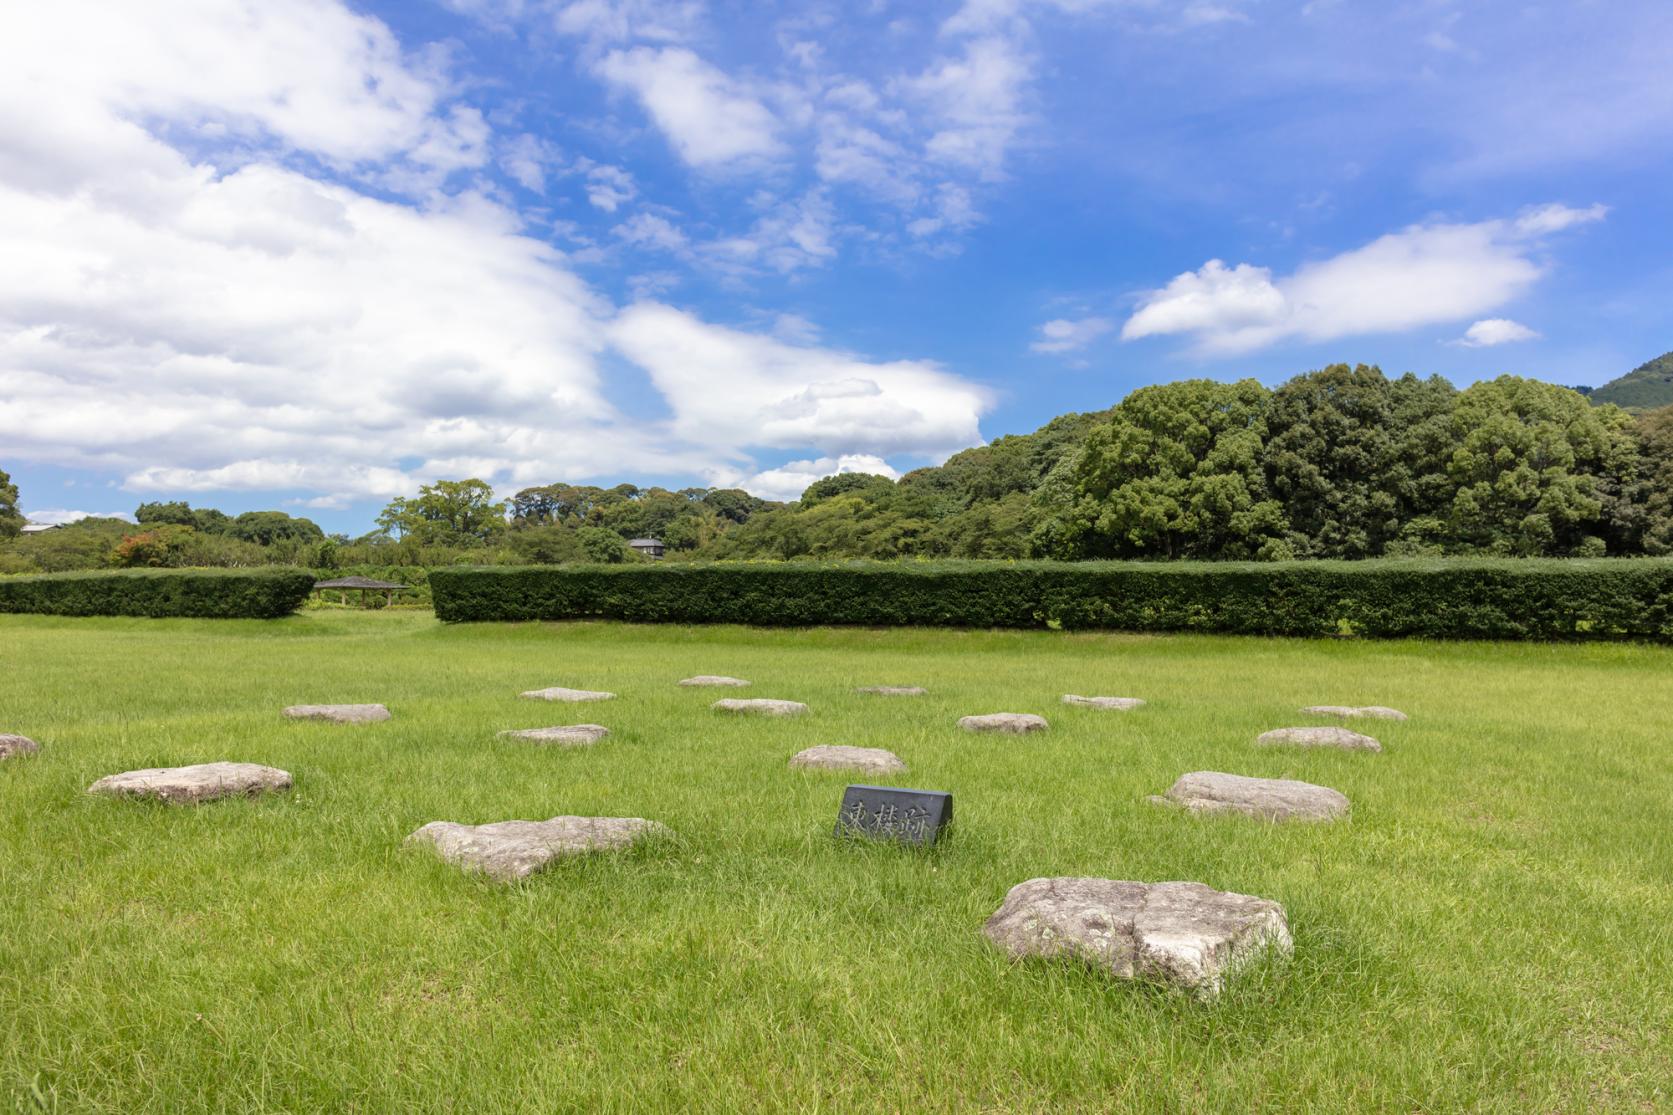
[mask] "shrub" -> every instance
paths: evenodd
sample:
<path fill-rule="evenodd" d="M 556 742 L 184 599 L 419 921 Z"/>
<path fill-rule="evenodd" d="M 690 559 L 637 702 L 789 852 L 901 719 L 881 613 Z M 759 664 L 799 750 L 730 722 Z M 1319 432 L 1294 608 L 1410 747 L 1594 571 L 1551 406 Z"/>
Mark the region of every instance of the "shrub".
<path fill-rule="evenodd" d="M 278 618 L 296 610 L 312 589 L 315 577 L 306 570 L 267 568 L 250 570 L 131 570 L 0 577 L 0 612 L 53 614 L 81 616 L 106 615 L 217 618 Z"/>
<path fill-rule="evenodd" d="M 606 618 L 632 621 L 774 625 L 897 625 L 1186 631 L 1265 635 L 1536 639 L 1673 638 L 1673 560 L 1507 560 L 1233 563 L 813 563 L 456 568 L 433 570 L 430 580 L 438 616 L 446 621 Z"/>

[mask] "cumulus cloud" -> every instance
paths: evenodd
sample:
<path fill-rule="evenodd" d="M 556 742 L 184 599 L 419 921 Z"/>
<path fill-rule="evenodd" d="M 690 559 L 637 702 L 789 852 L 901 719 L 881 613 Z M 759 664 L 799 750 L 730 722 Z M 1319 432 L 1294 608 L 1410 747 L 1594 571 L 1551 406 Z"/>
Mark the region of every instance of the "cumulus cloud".
<path fill-rule="evenodd" d="M 1466 319 L 1505 305 L 1533 285 L 1546 269 L 1536 257 L 1543 236 L 1604 217 L 1603 207 L 1580 210 L 1554 205 L 1526 211 L 1516 218 L 1472 223 L 1415 225 L 1328 259 L 1306 264 L 1287 276 L 1275 277 L 1269 268 L 1211 260 L 1198 270 L 1180 274 L 1165 287 L 1148 293 L 1121 329 L 1124 340 L 1167 335 L 1191 335 L 1204 353 L 1233 353 L 1258 349 L 1286 339 L 1327 340 L 1345 336 L 1398 331 Z"/>
<path fill-rule="evenodd" d="M 1456 343 L 1466 347 L 1489 347 L 1509 343 L 1538 339 L 1541 335 L 1532 329 L 1513 320 L 1501 318 L 1494 318 L 1476 321 Z"/>
<path fill-rule="evenodd" d="M 741 488 L 760 498 L 784 501 L 798 500 L 808 486 L 824 477 L 847 473 L 870 473 L 898 479 L 901 474 L 880 457 L 863 454 L 852 454 L 833 457 L 792 461 L 780 466 L 740 478 L 718 477 L 716 482 Z"/>
<path fill-rule="evenodd" d="M 517 141 L 496 146 L 480 112 L 452 101 L 452 82 L 431 56 L 407 56 L 384 25 L 328 0 L 273 5 L 247 0 L 162 0 L 144 7 L 66 2 L 0 16 L 0 409 L 0 440 L 11 458 L 114 473 L 137 493 L 282 490 L 319 507 L 410 492 L 428 479 L 475 474 L 502 486 L 637 473 L 692 475 L 723 468 L 753 470 L 749 446 L 815 454 L 932 453 L 975 441 L 983 393 L 928 363 L 880 363 L 710 325 L 666 306 L 639 306 L 624 314 L 574 274 L 564 253 L 529 234 L 514 212 L 469 188 L 429 189 L 422 204 L 404 204 L 361 188 L 394 172 L 441 173 L 499 154 L 529 186 L 543 185 L 549 152 Z M 646 365 L 672 416 L 632 421 L 617 410 L 604 372 L 611 345 Z M 782 234 L 804 254 L 828 250 L 802 206 Z M 684 369 L 667 364 L 695 352 L 721 355 Z M 587 180 L 627 190 L 621 178 L 589 175 Z"/>
<path fill-rule="evenodd" d="M 465 106 L 442 107 L 448 85 L 427 59 L 407 57 L 387 27 L 332 0 L 271 4 L 250 0 L 165 0 L 139 5 L 64 0 L 13 11 L 0 38 L 0 79 L 8 93 L 0 105 L 0 172 L 10 182 L 53 190 L 75 183 L 93 168 L 126 159 L 136 177 L 169 161 L 135 121 L 163 116 L 199 139 L 217 136 L 305 151 L 345 167 L 401 158 L 420 166 L 445 169 L 481 165 L 487 159 L 485 126 L 479 114 Z"/>
<path fill-rule="evenodd" d="M 628 307 L 609 328 L 610 343 L 644 369 L 674 411 L 671 428 L 679 438 L 699 444 L 788 449 L 811 447 L 826 453 L 945 453 L 979 443 L 978 419 L 992 403 L 987 392 L 925 361 L 872 362 L 828 349 L 810 347 L 710 324 L 678 309 L 652 302 Z"/>
<path fill-rule="evenodd" d="M 600 60 L 597 71 L 609 82 L 634 94 L 681 158 L 691 166 L 712 169 L 742 160 L 771 158 L 785 150 L 778 137 L 779 124 L 770 110 L 743 86 L 684 47 L 638 48 L 613 51 Z"/>
<path fill-rule="evenodd" d="M 1034 342 L 1030 347 L 1032 351 L 1051 354 L 1059 354 L 1081 350 L 1114 328 L 1114 323 L 1107 318 L 1093 316 L 1079 319 L 1056 319 L 1043 323 L 1039 328 L 1040 339 Z"/>

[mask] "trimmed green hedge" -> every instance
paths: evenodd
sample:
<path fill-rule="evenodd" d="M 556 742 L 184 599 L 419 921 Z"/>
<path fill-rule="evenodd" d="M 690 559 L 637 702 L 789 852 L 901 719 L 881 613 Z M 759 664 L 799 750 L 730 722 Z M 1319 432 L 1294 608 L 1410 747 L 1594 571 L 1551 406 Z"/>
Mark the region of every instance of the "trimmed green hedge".
<path fill-rule="evenodd" d="M 180 569 L 105 571 L 0 577 L 0 613 L 37 613 L 80 616 L 110 615 L 117 616 L 228 618 L 277 618 L 293 612 L 311 592 L 315 579 L 310 571 L 286 568 L 236 570 Z"/>
<path fill-rule="evenodd" d="M 1186 631 L 1268 635 L 1528 639 L 1673 638 L 1673 559 L 1519 560 L 1487 560 L 1248 563 L 1108 563 L 996 562 L 469 567 L 432 570 L 430 581 L 438 618 L 451 622 L 600 618 L 652 622 L 776 625 L 897 625 Z"/>

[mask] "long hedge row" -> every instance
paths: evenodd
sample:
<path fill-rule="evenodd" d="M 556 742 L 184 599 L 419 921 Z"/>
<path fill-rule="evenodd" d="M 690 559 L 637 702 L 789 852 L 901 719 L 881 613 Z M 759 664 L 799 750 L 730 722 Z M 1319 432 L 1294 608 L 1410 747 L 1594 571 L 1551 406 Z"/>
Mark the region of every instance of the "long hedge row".
<path fill-rule="evenodd" d="M 772 625 L 891 625 L 1187 631 L 1269 635 L 1527 639 L 1673 639 L 1673 559 L 1490 560 L 1249 563 L 814 563 L 603 566 L 461 567 L 433 570 L 430 580 L 438 617 L 451 622 L 606 618 L 632 621 Z"/>
<path fill-rule="evenodd" d="M 277 568 L 238 570 L 128 570 L 0 577 L 0 613 L 37 613 L 79 616 L 122 616 L 222 618 L 276 618 L 293 612 L 306 598 L 314 585 L 314 575 L 307 570 Z"/>

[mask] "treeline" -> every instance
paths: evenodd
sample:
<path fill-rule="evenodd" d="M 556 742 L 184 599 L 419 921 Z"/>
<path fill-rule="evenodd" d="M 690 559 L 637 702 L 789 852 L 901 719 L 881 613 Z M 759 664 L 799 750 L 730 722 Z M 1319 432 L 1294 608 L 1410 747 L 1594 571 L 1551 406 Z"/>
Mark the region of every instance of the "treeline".
<path fill-rule="evenodd" d="M 639 560 L 628 539 L 660 539 L 670 560 L 969 558 L 1268 560 L 1397 556 L 1608 556 L 1673 553 L 1673 407 L 1634 415 L 1550 383 L 1506 376 L 1459 390 L 1442 378 L 1387 377 L 1376 367 L 1335 365 L 1269 389 L 1256 382 L 1184 381 L 1142 388 L 1106 411 L 1061 416 L 1032 434 L 1008 436 L 899 478 L 850 473 L 820 479 L 792 503 L 767 502 L 741 490 L 554 484 L 526 488 L 504 501 L 482 480 L 438 481 L 387 505 L 370 534 L 352 540 L 278 511 L 231 516 L 181 503 L 142 504 L 133 523 L 96 519 L 6 542 L 4 476 L 0 473 L 0 573 L 96 567 L 287 564 L 348 571 L 474 564 L 626 563 Z"/>
<path fill-rule="evenodd" d="M 1388 379 L 1376 367 L 1336 365 L 1269 389 L 1251 379 L 1229 384 L 1197 379 L 1139 389 L 1110 411 L 1059 418 L 1035 434 L 1002 438 L 891 483 L 880 477 L 843 476 L 819 482 L 798 504 L 756 516 L 716 544 L 714 557 L 893 556 L 1257 560 L 1399 556 L 1599 556 L 1673 553 L 1673 407 L 1635 417 L 1613 406 L 1594 406 L 1571 389 L 1508 375 L 1459 390 L 1440 377 Z"/>

